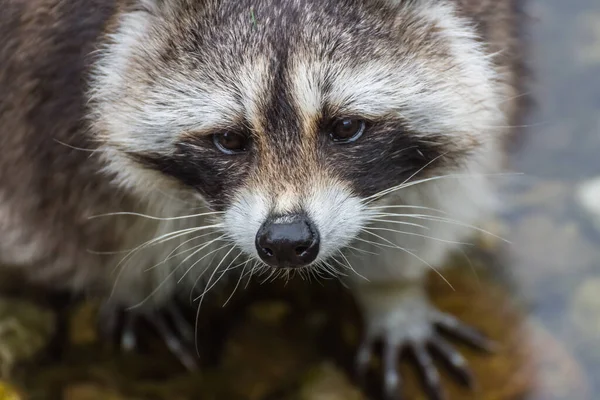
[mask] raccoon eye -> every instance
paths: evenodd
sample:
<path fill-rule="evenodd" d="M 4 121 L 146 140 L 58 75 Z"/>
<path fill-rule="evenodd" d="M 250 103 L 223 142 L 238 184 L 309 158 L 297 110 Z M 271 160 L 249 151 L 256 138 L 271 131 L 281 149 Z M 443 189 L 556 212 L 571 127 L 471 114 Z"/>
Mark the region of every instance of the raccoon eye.
<path fill-rule="evenodd" d="M 242 152 L 246 150 L 249 140 L 247 136 L 241 133 L 226 131 L 228 132 L 218 133 L 213 135 L 213 141 L 215 145 L 218 149 L 224 153 L 229 154 L 234 154 Z"/>
<path fill-rule="evenodd" d="M 331 137 L 334 142 L 343 143 L 347 143 L 352 142 L 356 140 L 361 137 L 364 132 L 366 127 L 366 123 L 364 120 L 353 118 L 342 118 L 334 121 L 330 134 Z"/>

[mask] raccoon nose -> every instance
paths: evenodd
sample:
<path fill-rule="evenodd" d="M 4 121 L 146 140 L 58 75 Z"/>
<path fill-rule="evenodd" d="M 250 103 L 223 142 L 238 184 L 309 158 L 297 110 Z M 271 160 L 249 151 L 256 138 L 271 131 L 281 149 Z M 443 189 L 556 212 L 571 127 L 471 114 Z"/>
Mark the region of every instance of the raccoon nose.
<path fill-rule="evenodd" d="M 317 258 L 320 243 L 318 231 L 307 217 L 303 216 L 294 216 L 292 217 L 284 217 L 265 222 L 259 230 L 256 237 L 256 247 L 261 259 L 270 266 L 285 268 L 296 268 L 305 266 L 313 262 Z"/>

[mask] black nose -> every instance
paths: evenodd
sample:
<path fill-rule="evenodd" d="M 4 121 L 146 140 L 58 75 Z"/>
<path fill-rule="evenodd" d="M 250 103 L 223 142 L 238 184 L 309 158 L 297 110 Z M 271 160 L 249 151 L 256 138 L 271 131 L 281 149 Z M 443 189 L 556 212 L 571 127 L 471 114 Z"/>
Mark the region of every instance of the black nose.
<path fill-rule="evenodd" d="M 317 230 L 307 217 L 298 215 L 282 217 L 265 222 L 257 233 L 256 240 L 256 248 L 262 260 L 269 265 L 274 267 L 293 268 L 305 266 L 311 263 L 316 259 L 319 252 L 319 235 Z"/>

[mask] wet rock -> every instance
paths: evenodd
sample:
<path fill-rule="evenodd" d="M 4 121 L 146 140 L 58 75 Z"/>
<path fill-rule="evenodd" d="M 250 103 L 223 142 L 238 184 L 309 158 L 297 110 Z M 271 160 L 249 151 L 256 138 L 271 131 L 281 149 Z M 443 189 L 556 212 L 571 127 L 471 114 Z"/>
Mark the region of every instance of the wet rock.
<path fill-rule="evenodd" d="M 297 400 L 366 400 L 364 394 L 354 385 L 350 381 L 344 373 L 332 364 L 328 362 L 325 362 L 310 370 L 303 379 L 300 390 L 298 392 Z"/>
<path fill-rule="evenodd" d="M 55 330 L 55 315 L 52 311 L 42 308 L 35 304 L 24 301 L 5 298 L 0 298 L 0 355 L 1 367 L 0 371 L 4 377 L 9 375 L 13 367 L 20 362 L 29 361 L 48 344 Z"/>
<path fill-rule="evenodd" d="M 251 317 L 266 324 L 279 325 L 282 323 L 284 318 L 290 314 L 291 309 L 289 304 L 281 301 L 267 301 L 265 302 L 259 302 L 252 305 L 249 310 Z"/>
<path fill-rule="evenodd" d="M 600 336 L 600 277 L 586 280 L 580 284 L 576 291 L 571 304 L 571 318 L 574 328 L 578 335 L 583 340 L 581 344 L 586 350 L 587 355 L 594 358 L 600 363 L 600 350 L 597 345 L 598 339 Z"/>
<path fill-rule="evenodd" d="M 509 201 L 511 209 L 520 211 L 529 210 L 534 210 L 539 211 L 543 209 L 554 214 L 561 213 L 571 195 L 572 190 L 571 185 L 565 182 L 561 181 L 543 180 L 539 181 L 535 179 L 531 180 L 524 178 L 523 187 L 511 195 Z"/>
<path fill-rule="evenodd" d="M 93 302 L 84 302 L 77 305 L 72 312 L 69 319 L 69 341 L 74 345 L 88 345 L 98 342 L 97 316 L 99 305 Z"/>
<path fill-rule="evenodd" d="M 23 393 L 12 385 L 6 382 L 0 381 L 0 400 L 27 400 Z"/>
<path fill-rule="evenodd" d="M 127 398 L 112 390 L 98 386 L 99 385 L 82 383 L 83 384 L 77 384 L 70 386 L 63 391 L 62 399 L 65 400 L 135 400 L 131 398 Z"/>
<path fill-rule="evenodd" d="M 531 363 L 535 369 L 535 375 L 528 399 L 535 400 L 563 400 L 567 399 L 592 400 L 589 378 L 582 366 L 566 347 L 565 343 L 561 341 L 545 328 L 541 322 L 536 320 L 531 320 L 528 325 L 531 346 L 530 351 Z"/>
<path fill-rule="evenodd" d="M 72 341 L 92 345 L 72 350 L 73 360 L 62 360 L 60 366 L 52 366 L 54 376 L 45 387 L 60 388 L 64 400 L 130 400 L 134 399 L 179 400 L 209 399 L 246 400 L 365 400 L 365 396 L 342 370 L 328 360 L 334 359 L 323 350 L 334 343 L 345 342 L 343 349 L 350 360 L 361 332 L 357 320 L 344 314 L 349 305 L 343 302 L 338 293 L 320 289 L 315 285 L 286 289 L 290 300 L 263 295 L 272 288 L 262 286 L 260 300 L 245 296 L 241 313 L 228 329 L 224 338 L 224 348 L 216 366 L 208 366 L 196 374 L 187 374 L 168 361 L 166 354 L 154 353 L 141 356 L 104 354 L 91 335 L 77 336 L 91 326 L 93 307 L 86 305 L 75 308 L 71 331 Z M 439 363 L 444 387 L 449 399 L 475 400 L 536 399 L 562 399 L 559 393 L 587 394 L 588 383 L 584 372 L 562 343 L 542 326 L 531 330 L 524 321 L 523 312 L 514 304 L 514 295 L 485 275 L 476 275 L 460 255 L 451 269 L 441 271 L 453 288 L 432 272 L 428 289 L 435 303 L 443 310 L 449 312 L 482 331 L 501 344 L 500 350 L 492 356 L 474 351 L 458 342 L 453 342 L 467 359 L 475 375 L 477 387 L 472 391 L 460 387 Z M 404 362 L 401 367 L 405 381 L 406 398 L 418 400 L 426 399 L 413 365 Z M 230 308 L 219 308 L 219 312 L 229 314 Z M 343 333 L 331 335 L 332 326 Z M 483 262 L 473 257 L 471 261 L 476 266 Z M 34 393 L 46 394 L 48 389 L 41 388 Z M 586 397 L 565 397 L 576 399 L 588 400 Z M 538 393 L 547 397 L 527 396 Z M 73 362 L 67 369 L 62 365 Z M 332 337 L 324 340 L 325 334 Z M 200 329 L 211 329 L 210 325 Z"/>
<path fill-rule="evenodd" d="M 596 228 L 600 233 L 600 177 L 595 179 L 582 183 L 577 190 L 577 199 L 579 203 L 584 209 L 591 219 Z"/>
<path fill-rule="evenodd" d="M 281 314 L 287 314 L 289 306 L 277 301 L 272 303 L 262 302 L 256 307 L 250 307 L 246 316 L 239 326 L 235 328 L 225 346 L 222 363 L 219 368 L 219 373 L 226 381 L 230 381 L 231 377 L 235 377 L 235 385 L 227 384 L 229 388 L 229 398 L 262 399 L 272 393 L 276 393 L 294 384 L 298 377 L 311 363 L 318 359 L 310 330 L 297 318 L 284 322 Z"/>
<path fill-rule="evenodd" d="M 484 276 L 476 276 L 467 264 L 443 271 L 444 276 L 452 286 L 452 288 L 435 274 L 431 274 L 428 289 L 434 303 L 442 310 L 450 313 L 485 334 L 499 345 L 499 350 L 492 355 L 473 350 L 459 341 L 448 338 L 467 360 L 475 378 L 475 388 L 470 390 L 458 385 L 452 375 L 444 368 L 443 364 L 438 364 L 444 387 L 449 399 L 473 400 L 510 399 L 524 398 L 534 385 L 535 371 L 531 358 L 530 339 L 526 330 L 523 311 L 517 307 L 514 296 L 499 283 L 495 283 Z M 406 398 L 415 399 L 426 399 L 421 383 L 412 364 L 408 362 L 402 365 L 406 380 Z"/>
<path fill-rule="evenodd" d="M 548 287 L 557 286 L 563 292 L 569 287 L 565 284 L 576 279 L 583 274 L 588 272 L 600 257 L 600 250 L 598 245 L 587 238 L 581 227 L 574 221 L 566 219 L 562 221 L 557 220 L 551 215 L 536 213 L 523 218 L 514 229 L 510 239 L 511 243 L 509 247 L 512 257 L 511 271 L 524 290 L 542 287 L 540 294 L 548 293 Z"/>
<path fill-rule="evenodd" d="M 580 30 L 580 45 L 576 47 L 576 50 L 580 63 L 585 66 L 590 65 L 600 65 L 600 12 L 590 12 L 588 13 L 583 13 L 578 19 L 578 26 Z"/>

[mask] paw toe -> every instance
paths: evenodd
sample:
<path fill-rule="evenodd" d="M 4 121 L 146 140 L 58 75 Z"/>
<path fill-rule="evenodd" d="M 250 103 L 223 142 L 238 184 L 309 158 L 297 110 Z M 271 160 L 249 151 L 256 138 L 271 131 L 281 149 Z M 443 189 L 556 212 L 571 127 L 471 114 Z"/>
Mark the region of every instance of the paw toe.
<path fill-rule="evenodd" d="M 474 328 L 464 323 L 451 315 L 439 313 L 436 319 L 436 324 L 440 329 L 462 341 L 466 344 L 483 351 L 491 353 L 496 351 L 497 347 L 496 343 Z"/>
<path fill-rule="evenodd" d="M 446 363 L 451 371 L 458 379 L 462 384 L 470 388 L 472 388 L 474 384 L 474 378 L 466 360 L 459 351 L 458 351 L 444 339 L 438 336 L 429 341 L 431 348 L 440 358 L 442 362 Z"/>
<path fill-rule="evenodd" d="M 400 398 L 401 382 L 401 377 L 398 368 L 398 363 L 399 349 L 398 345 L 392 343 L 386 342 L 383 351 L 383 368 L 384 390 L 387 399 L 393 399 L 397 400 Z"/>
<path fill-rule="evenodd" d="M 445 395 L 441 384 L 441 380 L 437 369 L 428 351 L 424 345 L 420 343 L 415 343 L 411 348 L 416 360 L 417 365 L 422 375 L 427 391 L 430 395 L 431 399 L 445 399 Z"/>

